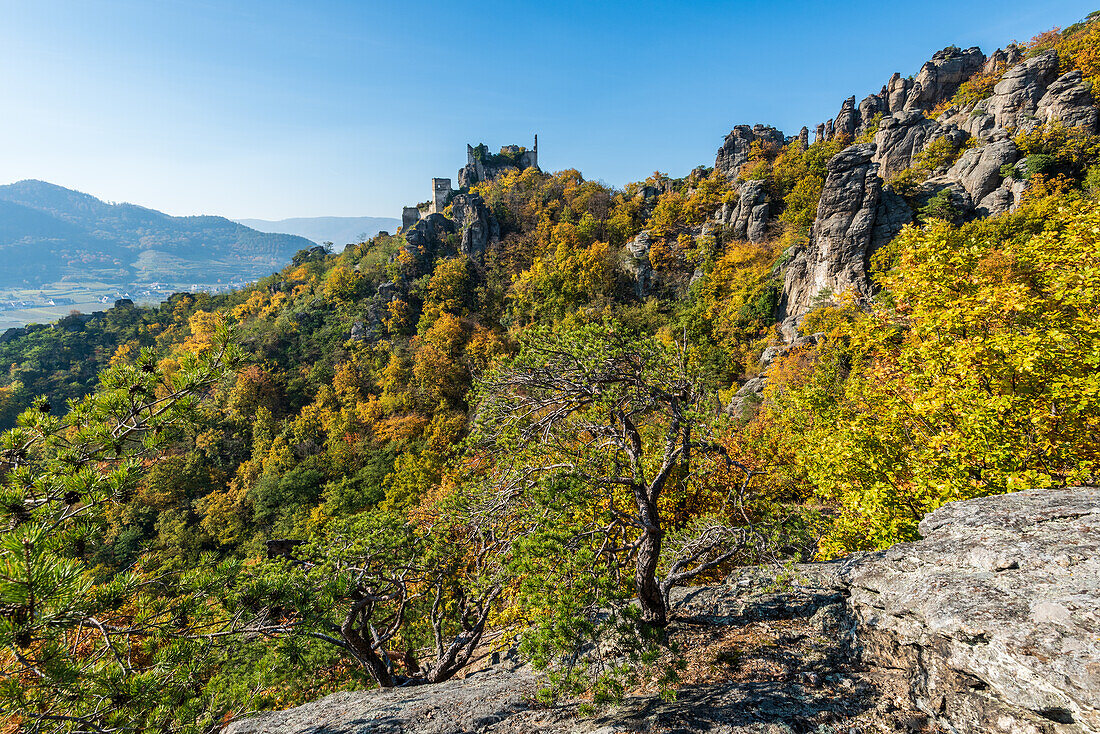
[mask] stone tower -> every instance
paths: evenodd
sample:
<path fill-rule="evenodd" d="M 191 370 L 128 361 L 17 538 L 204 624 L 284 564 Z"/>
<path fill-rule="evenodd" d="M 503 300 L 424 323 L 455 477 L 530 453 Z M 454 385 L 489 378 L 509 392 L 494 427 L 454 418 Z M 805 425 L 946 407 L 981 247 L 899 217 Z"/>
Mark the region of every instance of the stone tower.
<path fill-rule="evenodd" d="M 433 196 L 430 213 L 441 213 L 447 204 L 452 191 L 451 179 L 447 178 L 432 178 Z"/>

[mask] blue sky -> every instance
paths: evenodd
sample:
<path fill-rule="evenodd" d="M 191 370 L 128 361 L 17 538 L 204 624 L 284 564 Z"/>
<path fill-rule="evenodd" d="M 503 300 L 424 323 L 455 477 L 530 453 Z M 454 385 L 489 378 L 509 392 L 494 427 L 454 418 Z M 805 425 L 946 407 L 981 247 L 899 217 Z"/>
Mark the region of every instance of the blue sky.
<path fill-rule="evenodd" d="M 933 52 L 949 44 L 991 49 L 1082 18 L 1100 4 L 1062 0 L 930 0 L 922 2 L 586 2 L 520 3 L 174 0 L 0 0 L 0 183 L 36 177 L 116 201 L 129 201 L 177 214 L 209 213 L 233 217 L 398 216 L 402 204 L 428 199 L 431 176 L 455 176 L 469 142 L 528 144 L 537 131 L 543 169 L 579 168 L 585 176 L 619 186 L 658 170 L 680 176 L 699 163 L 713 165 L 714 152 L 733 124 L 764 122 L 791 134 L 833 116 L 845 97 L 877 91 L 893 72 L 914 73 Z"/>

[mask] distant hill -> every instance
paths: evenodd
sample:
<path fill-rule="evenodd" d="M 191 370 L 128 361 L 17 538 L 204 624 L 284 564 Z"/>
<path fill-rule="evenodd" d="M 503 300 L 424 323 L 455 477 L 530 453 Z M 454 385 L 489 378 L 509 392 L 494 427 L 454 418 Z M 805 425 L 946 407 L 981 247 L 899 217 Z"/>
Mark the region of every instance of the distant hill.
<path fill-rule="evenodd" d="M 400 219 L 384 217 L 313 217 L 311 218 L 290 218 L 276 221 L 257 219 L 239 219 L 234 221 L 262 232 L 293 234 L 307 238 L 318 244 L 328 241 L 334 243 L 335 249 L 340 250 L 347 244 L 360 242 L 363 236 L 372 237 L 382 230 L 393 234 L 400 225 Z"/>
<path fill-rule="evenodd" d="M 29 180 L 0 187 L 0 287 L 18 288 L 65 280 L 96 281 L 114 285 L 146 281 L 238 282 L 255 280 L 281 267 L 300 249 L 311 247 L 314 243 L 297 235 L 264 233 L 221 217 L 207 216 L 176 217 L 136 205 L 107 203 L 92 196 L 41 181 Z"/>

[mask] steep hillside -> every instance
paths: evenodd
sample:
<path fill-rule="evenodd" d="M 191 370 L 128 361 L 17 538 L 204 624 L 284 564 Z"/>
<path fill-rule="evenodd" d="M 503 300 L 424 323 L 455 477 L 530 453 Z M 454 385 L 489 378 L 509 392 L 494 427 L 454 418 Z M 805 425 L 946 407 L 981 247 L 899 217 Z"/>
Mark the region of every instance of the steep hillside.
<path fill-rule="evenodd" d="M 296 251 L 314 245 L 304 238 L 281 234 L 265 234 L 220 217 L 175 217 L 131 204 L 109 204 L 89 195 L 39 181 L 24 181 L 0 187 L 0 201 L 5 202 L 0 214 L 0 254 L 4 259 L 4 267 L 0 273 L 0 288 L 32 287 L 66 278 L 73 280 L 97 280 L 120 287 L 143 281 L 249 282 L 285 264 Z"/>

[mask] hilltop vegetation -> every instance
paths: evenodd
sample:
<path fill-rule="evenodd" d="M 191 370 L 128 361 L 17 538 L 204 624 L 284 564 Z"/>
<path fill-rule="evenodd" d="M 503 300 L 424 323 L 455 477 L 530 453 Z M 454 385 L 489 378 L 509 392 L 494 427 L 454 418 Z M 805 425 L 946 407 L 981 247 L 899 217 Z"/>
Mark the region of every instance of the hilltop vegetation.
<path fill-rule="evenodd" d="M 448 208 L 398 235 L 380 235 L 336 253 L 304 248 L 283 271 L 221 297 L 179 295 L 156 309 L 114 308 L 97 321 L 66 320 L 0 344 L 0 420 L 14 429 L 0 446 L 5 531 L 0 541 L 2 699 L 9 724 L 32 731 L 211 731 L 243 712 L 298 703 L 341 688 L 435 683 L 457 674 L 481 644 L 517 638 L 526 657 L 550 668 L 557 692 L 587 691 L 597 703 L 620 696 L 660 643 L 672 585 L 716 578 L 737 564 L 830 558 L 915 538 L 920 518 L 949 500 L 1095 481 L 1100 414 L 1100 136 L 1050 120 L 996 141 L 972 136 L 955 145 L 927 140 L 888 191 L 917 217 L 867 259 L 867 285 L 840 294 L 821 288 L 795 321 L 778 324 L 790 265 L 826 236 L 819 218 L 849 176 L 837 161 L 870 159 L 854 136 L 752 143 L 735 172 L 700 167 L 681 179 L 659 173 L 617 191 L 575 171 L 512 170 L 453 197 Z M 1026 184 L 1006 212 L 989 218 L 938 178 L 965 155 L 1006 141 L 1024 154 L 996 179 Z M 1065 72 L 1095 76 L 1088 44 L 1100 25 L 1094 20 L 1017 50 L 1022 64 L 1055 45 Z M 627 652 L 605 667 L 555 665 L 614 631 Z M 989 81 L 972 77 L 956 93 L 980 101 Z M 880 112 L 871 137 L 888 128 Z M 660 682 L 675 687 L 675 667 Z"/>

